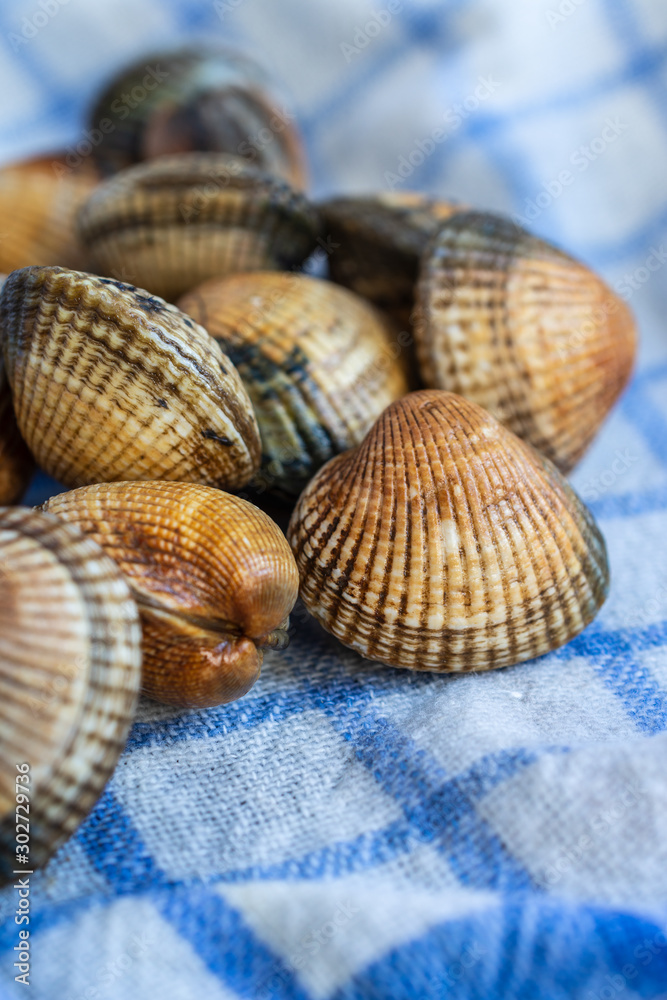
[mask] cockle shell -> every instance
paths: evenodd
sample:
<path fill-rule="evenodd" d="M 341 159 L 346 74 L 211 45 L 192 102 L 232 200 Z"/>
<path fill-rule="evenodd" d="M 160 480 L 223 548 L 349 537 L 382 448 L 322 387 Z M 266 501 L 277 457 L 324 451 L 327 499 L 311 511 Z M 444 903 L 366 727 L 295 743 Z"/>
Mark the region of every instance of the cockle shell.
<path fill-rule="evenodd" d="M 350 288 L 390 313 L 404 329 L 409 329 L 420 258 L 429 241 L 442 222 L 463 208 L 456 203 L 432 198 L 420 193 L 402 191 L 366 196 L 337 197 L 324 202 L 320 206 L 325 232 L 332 242 L 332 252 L 328 260 L 332 279 Z"/>
<path fill-rule="evenodd" d="M 30 265 L 55 264 L 70 267 L 82 266 L 83 251 L 77 239 L 76 217 L 80 207 L 99 182 L 99 176 L 88 161 L 75 168 L 69 167 L 65 154 L 51 155 L 7 165 L 0 169 L 0 271 L 7 272 Z"/>
<path fill-rule="evenodd" d="M 409 391 L 400 356 L 404 350 L 391 328 L 378 312 L 353 293 L 331 283 L 305 275 L 265 272 L 211 280 L 179 300 L 179 307 L 207 329 L 236 366 L 252 400 L 262 436 L 263 467 L 254 485 L 275 488 L 296 497 L 319 467 L 336 454 L 358 444 L 386 406 Z"/>
<path fill-rule="evenodd" d="M 184 707 L 206 707 L 230 701 L 245 695 L 259 675 L 264 648 L 288 645 L 287 619 L 298 595 L 298 573 L 285 536 L 267 515 L 240 498 L 206 487 L 174 483 L 149 483 L 119 483 L 87 487 L 51 499 L 43 507 L 86 532 L 112 557 L 125 575 L 139 607 L 143 629 L 143 690 L 150 698 Z"/>
<path fill-rule="evenodd" d="M 309 611 L 337 638 L 366 657 L 413 670 L 460 672 L 506 666 L 543 654 L 569 641 L 589 623 L 605 599 L 609 584 L 605 543 L 591 515 L 555 467 L 476 404 L 437 389 L 410 394 L 387 409 L 360 446 L 330 461 L 314 478 L 297 502 L 288 533 L 300 573 L 302 598 Z"/>
<path fill-rule="evenodd" d="M 2 762 L 0 769 L 0 881 L 10 880 L 14 869 L 39 867 L 75 829 L 95 803 L 113 769 L 124 744 L 134 714 L 141 674 L 140 632 L 137 609 L 119 570 L 92 540 L 53 516 L 24 508 L 0 509 L 0 738 Z M 17 823 L 22 820 L 29 832 L 29 841 L 21 835 L 19 843 L 29 843 L 29 852 L 17 850 Z M 17 809 L 17 792 L 28 796 L 28 808 Z M 21 773 L 29 774 L 29 782 L 15 780 Z M 30 863 L 16 862 L 27 853 Z"/>
<path fill-rule="evenodd" d="M 156 53 L 131 65 L 112 80 L 96 103 L 90 116 L 90 128 L 98 130 L 101 137 L 94 151 L 95 160 L 105 174 L 113 173 L 139 162 L 163 155 L 192 151 L 210 151 L 240 155 L 269 173 L 281 177 L 300 189 L 305 185 L 304 155 L 293 117 L 272 95 L 272 83 L 261 68 L 246 57 L 225 48 L 187 48 L 174 51 Z"/>
<path fill-rule="evenodd" d="M 19 500 L 27 487 L 34 469 L 34 461 L 19 432 L 14 413 L 11 394 L 4 367 L 1 347 L 2 333 L 0 328 L 0 505 L 11 504 Z M 0 293 L 6 279 L 6 275 L 0 274 Z"/>
<path fill-rule="evenodd" d="M 98 187 L 79 215 L 80 235 L 90 255 L 91 267 L 98 272 L 126 279 L 172 301 L 209 278 L 248 270 L 287 269 L 300 265 L 313 250 L 319 230 L 319 216 L 304 196 L 238 157 L 217 153 L 182 153 L 127 169 Z"/>
<path fill-rule="evenodd" d="M 595 274 L 568 255 L 521 229 L 508 219 L 484 213 L 459 214 L 442 225 L 423 258 L 415 315 L 415 334 L 422 378 L 427 385 L 459 393 L 480 404 L 567 472 L 584 453 L 629 378 L 633 366 L 636 336 L 632 315 L 623 301 Z"/>
<path fill-rule="evenodd" d="M 237 372 L 208 333 L 177 309 L 139 289 L 112 280 L 53 267 L 17 270 L 7 279 L 0 298 L 0 325 L 4 330 L 4 356 L 18 424 L 24 438 L 42 468 L 65 485 L 124 480 L 173 479 L 235 488 L 244 485 L 259 468 L 261 445 L 252 406 Z"/>

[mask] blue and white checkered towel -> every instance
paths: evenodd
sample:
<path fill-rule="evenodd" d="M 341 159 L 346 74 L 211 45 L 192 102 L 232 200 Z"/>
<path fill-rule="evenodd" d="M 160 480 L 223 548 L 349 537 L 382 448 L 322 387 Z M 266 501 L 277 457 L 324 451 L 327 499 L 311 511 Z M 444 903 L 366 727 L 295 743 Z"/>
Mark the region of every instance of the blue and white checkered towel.
<path fill-rule="evenodd" d="M 180 714 L 145 702 L 114 777 L 90 818 L 31 885 L 31 996 L 38 1000 L 232 1000 L 238 998 L 311 1000 L 497 998 L 602 1000 L 667 997 L 667 329 L 667 8 L 663 0 L 228 0 L 21 0 L 0 5 L 0 154 L 3 159 L 79 142 L 88 98 L 123 61 L 189 38 L 216 36 L 245 48 L 288 85 L 300 110 L 317 194 L 409 186 L 507 212 L 595 266 L 631 302 L 643 336 L 639 373 L 573 481 L 598 518 L 609 545 L 613 578 L 610 599 L 593 625 L 568 647 L 534 662 L 481 676 L 416 676 L 367 663 L 306 622 L 289 651 L 268 656 L 262 679 L 244 700 L 228 707 Z M 0 990 L 9 999 L 29 994 L 14 980 L 16 891 L 1 893 Z"/>

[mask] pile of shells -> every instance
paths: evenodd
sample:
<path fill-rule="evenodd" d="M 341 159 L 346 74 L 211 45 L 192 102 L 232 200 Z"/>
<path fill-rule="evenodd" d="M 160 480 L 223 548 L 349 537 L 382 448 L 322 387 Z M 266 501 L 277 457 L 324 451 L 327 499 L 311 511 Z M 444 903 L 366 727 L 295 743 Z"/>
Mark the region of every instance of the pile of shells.
<path fill-rule="evenodd" d="M 403 669 L 452 673 L 506 667 L 550 652 L 580 633 L 603 605 L 610 581 L 605 544 L 592 516 L 564 478 L 591 443 L 631 375 L 637 341 L 627 306 L 586 266 L 503 217 L 414 192 L 309 200 L 300 134 L 270 80 L 250 61 L 224 49 L 184 50 L 142 59 L 111 82 L 90 113 L 91 155 L 60 154 L 0 169 L 0 205 L 7 234 L 0 251 L 0 375 L 0 657 L 3 674 L 0 879 L 14 868 L 14 764 L 24 760 L 31 772 L 32 865 L 42 865 L 92 808 L 122 749 L 139 693 L 177 708 L 202 709 L 239 699 L 256 683 L 266 651 L 279 655 L 290 639 L 289 617 L 299 594 L 306 608 L 336 639 L 368 658 Z M 17 507 L 37 465 L 67 489 L 36 508 Z"/>

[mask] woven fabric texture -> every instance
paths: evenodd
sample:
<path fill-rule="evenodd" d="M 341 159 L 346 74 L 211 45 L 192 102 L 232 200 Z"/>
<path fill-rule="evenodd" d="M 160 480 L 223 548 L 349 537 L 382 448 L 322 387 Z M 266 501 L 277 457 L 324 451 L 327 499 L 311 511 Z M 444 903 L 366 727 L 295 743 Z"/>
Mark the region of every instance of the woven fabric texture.
<path fill-rule="evenodd" d="M 260 59 L 284 83 L 305 134 L 315 194 L 415 188 L 508 213 L 597 268 L 636 311 L 642 338 L 639 366 L 631 386 L 572 480 L 595 514 L 608 542 L 613 580 L 609 599 L 596 621 L 569 646 L 536 661 L 483 676 L 412 675 L 364 661 L 305 620 L 288 651 L 268 655 L 261 680 L 243 701 L 214 710 L 178 713 L 144 701 L 118 768 L 93 813 L 44 871 L 31 877 L 31 996 L 36 1000 L 236 1000 L 419 1000 L 519 998 L 530 1000 L 667 998 L 667 332 L 667 8 L 662 0 L 286 0 L 21 0 L 0 6 L 0 155 L 3 160 L 83 141 L 83 115 L 97 88 L 126 60 L 188 39 L 223 38 Z M 14 980 L 16 890 L 0 893 L 0 997 L 27 996 Z M 35 503 L 50 489 L 42 480 L 30 494 Z"/>

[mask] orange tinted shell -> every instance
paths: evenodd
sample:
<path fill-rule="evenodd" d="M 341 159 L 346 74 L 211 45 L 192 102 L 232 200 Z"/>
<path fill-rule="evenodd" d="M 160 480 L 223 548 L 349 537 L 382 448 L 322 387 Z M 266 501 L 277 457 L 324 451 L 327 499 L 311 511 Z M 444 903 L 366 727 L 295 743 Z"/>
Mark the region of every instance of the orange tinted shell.
<path fill-rule="evenodd" d="M 151 483 L 119 483 L 87 487 L 50 499 L 43 508 L 74 524 L 91 536 L 121 569 L 139 606 L 143 630 L 143 692 L 156 700 L 184 707 L 205 707 L 231 701 L 245 695 L 259 676 L 264 648 L 287 646 L 286 620 L 298 595 L 298 573 L 285 536 L 270 518 L 245 500 L 208 487 L 155 481 Z"/>

